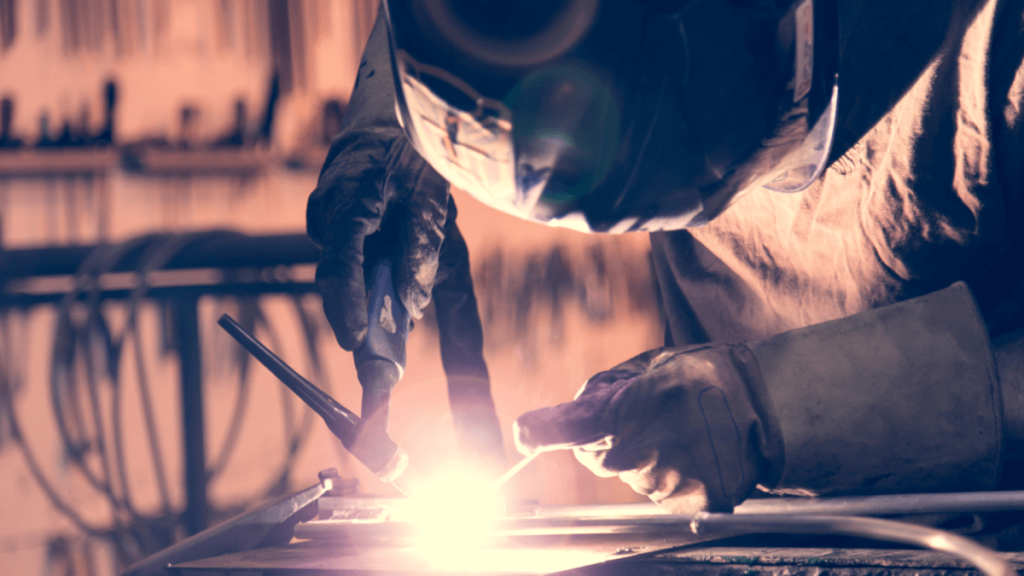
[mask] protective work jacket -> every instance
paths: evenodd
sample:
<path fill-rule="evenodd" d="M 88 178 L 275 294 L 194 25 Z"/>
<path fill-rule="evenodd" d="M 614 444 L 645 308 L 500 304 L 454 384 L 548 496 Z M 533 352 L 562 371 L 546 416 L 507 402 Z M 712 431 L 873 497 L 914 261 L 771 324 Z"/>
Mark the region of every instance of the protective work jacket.
<path fill-rule="evenodd" d="M 1024 230 L 1021 226 L 1024 146 L 1024 2 L 995 0 L 920 1 L 854 0 L 840 3 L 841 56 L 838 125 L 830 168 L 806 190 L 791 195 L 759 189 L 746 194 L 705 227 L 651 234 L 651 242 L 670 346 L 749 341 L 762 373 L 755 396 L 768 398 L 762 417 L 768 438 L 761 451 L 785 452 L 760 480 L 765 487 L 816 494 L 995 489 L 1000 485 L 1004 456 L 1004 401 L 987 339 L 1024 327 Z M 380 20 L 368 45 L 342 133 L 335 139 L 322 174 L 388 169 L 385 178 L 401 178 L 408 145 L 395 117 L 394 90 Z M 336 190 L 321 185 L 311 196 L 307 216 L 309 234 L 319 244 L 330 243 L 332 215 L 343 202 Z M 895 304 L 944 289 L 959 281 L 969 288 L 933 300 L 930 312 L 884 311 Z M 939 366 L 930 356 L 975 358 L 957 365 L 955 381 L 922 380 L 922 367 Z M 963 312 L 942 319 L 941 307 L 963 302 Z M 871 358 L 886 366 L 875 370 L 861 370 Z"/>

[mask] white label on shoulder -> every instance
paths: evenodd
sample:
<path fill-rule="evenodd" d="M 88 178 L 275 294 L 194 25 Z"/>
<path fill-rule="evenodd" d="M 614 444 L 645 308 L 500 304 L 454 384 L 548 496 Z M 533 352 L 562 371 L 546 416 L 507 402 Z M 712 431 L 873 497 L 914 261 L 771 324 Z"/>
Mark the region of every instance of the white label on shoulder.
<path fill-rule="evenodd" d="M 797 8 L 795 12 L 796 28 L 795 65 L 795 74 L 793 92 L 793 101 L 797 102 L 806 96 L 811 88 L 813 70 L 814 34 L 813 0 L 804 0 Z"/>

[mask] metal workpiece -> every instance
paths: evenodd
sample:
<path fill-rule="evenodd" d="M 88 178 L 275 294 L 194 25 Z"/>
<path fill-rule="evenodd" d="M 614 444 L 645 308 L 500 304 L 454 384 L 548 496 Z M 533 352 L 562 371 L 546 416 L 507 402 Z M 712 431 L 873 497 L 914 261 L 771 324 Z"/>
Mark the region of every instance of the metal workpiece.
<path fill-rule="evenodd" d="M 131 566 L 124 572 L 123 576 L 162 576 L 178 573 L 170 568 L 172 564 L 271 546 L 285 544 L 292 539 L 293 529 L 299 522 L 314 518 L 317 512 L 317 499 L 333 488 L 333 477 L 324 477 L 318 484 L 297 493 L 274 500 L 220 525 L 189 537 Z"/>
<path fill-rule="evenodd" d="M 665 513 L 653 505 L 640 504 L 548 507 L 539 506 L 527 511 L 528 517 L 499 518 L 489 526 L 494 535 L 512 542 L 633 542 L 641 545 L 628 548 L 627 555 L 664 549 L 669 541 L 676 545 L 754 534 L 802 534 L 856 537 L 886 542 L 896 542 L 952 554 L 990 576 L 1008 576 L 1016 573 L 1002 556 L 968 538 L 933 528 L 885 519 L 851 516 L 851 512 L 871 509 L 875 515 L 896 515 L 902 510 L 912 510 L 916 513 L 1019 509 L 1024 492 L 997 493 L 897 495 L 883 497 L 831 498 L 781 498 L 758 501 L 746 510 L 730 514 L 673 515 Z M 354 545 L 387 542 L 395 546 L 413 541 L 422 528 L 416 522 L 390 519 L 388 502 L 373 502 L 377 522 L 352 522 L 352 509 L 358 503 L 343 498 L 321 505 L 321 521 L 308 522 L 296 528 L 296 537 L 316 541 L 346 542 Z M 814 508 L 837 512 L 830 516 L 799 513 Z M 326 505 L 347 511 L 335 516 L 324 513 Z M 1000 500 L 1009 504 L 999 508 Z"/>
<path fill-rule="evenodd" d="M 970 572 L 976 566 L 989 576 L 1007 576 L 1024 564 L 1024 554 L 998 554 L 962 537 L 930 528 L 874 518 L 780 514 L 717 514 L 671 515 L 644 504 L 534 507 L 524 509 L 530 517 L 500 518 L 488 529 L 490 539 L 482 543 L 466 542 L 461 538 L 446 544 L 425 544 L 420 540 L 431 522 L 394 521 L 406 499 L 356 495 L 336 496 L 323 492 L 317 501 L 318 519 L 304 521 L 284 531 L 298 539 L 287 545 L 269 543 L 256 549 L 240 548 L 216 555 L 178 556 L 173 568 L 179 570 L 255 571 L 384 573 L 541 575 L 601 564 L 597 574 L 628 574 L 636 576 L 775 574 L 819 576 L 823 569 L 845 576 L 871 576 L 879 573 L 935 576 Z M 812 548 L 707 548 L 709 544 L 735 535 L 768 534 L 837 534 L 927 546 L 934 550 L 899 550 Z M 909 506 L 898 501 L 917 502 L 916 509 L 924 511 L 921 502 L 942 506 L 941 501 L 961 497 L 958 506 L 967 507 L 966 501 L 985 500 L 984 494 L 892 496 L 897 508 Z M 778 504 L 780 510 L 793 509 L 793 500 L 827 505 L 836 498 L 804 499 L 765 499 L 762 509 Z M 992 496 L 1014 501 L 1022 493 L 996 493 Z M 878 514 L 892 513 L 876 507 Z"/>

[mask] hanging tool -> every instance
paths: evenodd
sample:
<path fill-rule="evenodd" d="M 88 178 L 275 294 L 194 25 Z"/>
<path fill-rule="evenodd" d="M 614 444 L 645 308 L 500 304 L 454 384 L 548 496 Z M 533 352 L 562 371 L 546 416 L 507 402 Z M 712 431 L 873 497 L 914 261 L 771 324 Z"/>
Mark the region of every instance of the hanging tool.
<path fill-rule="evenodd" d="M 262 364 L 295 393 L 323 419 L 331 431 L 355 457 L 380 479 L 390 483 L 407 495 L 415 491 L 417 473 L 409 466 L 408 455 L 383 431 L 363 435 L 362 419 L 300 375 L 244 329 L 228 315 L 224 313 L 217 323 L 223 328 Z"/>

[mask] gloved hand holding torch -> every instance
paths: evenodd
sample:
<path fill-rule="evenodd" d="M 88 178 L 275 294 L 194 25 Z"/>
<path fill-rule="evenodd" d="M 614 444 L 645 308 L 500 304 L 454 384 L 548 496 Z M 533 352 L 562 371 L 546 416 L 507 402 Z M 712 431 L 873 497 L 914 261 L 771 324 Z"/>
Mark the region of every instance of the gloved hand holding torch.
<path fill-rule="evenodd" d="M 412 318 L 420 318 L 429 302 L 434 300 L 443 362 L 449 382 L 449 393 L 460 448 L 472 459 L 496 473 L 504 468 L 501 434 L 490 393 L 488 372 L 482 355 L 482 330 L 473 289 L 466 245 L 456 225 L 456 207 L 449 195 L 449 185 L 415 152 L 395 118 L 394 86 L 383 19 L 379 19 L 365 50 L 356 88 L 348 107 L 342 131 L 333 142 L 315 191 L 311 194 L 307 208 L 307 231 L 322 250 L 316 276 L 326 316 L 341 347 L 353 351 L 364 345 L 367 333 L 367 291 L 378 261 L 390 259 L 395 294 Z"/>

